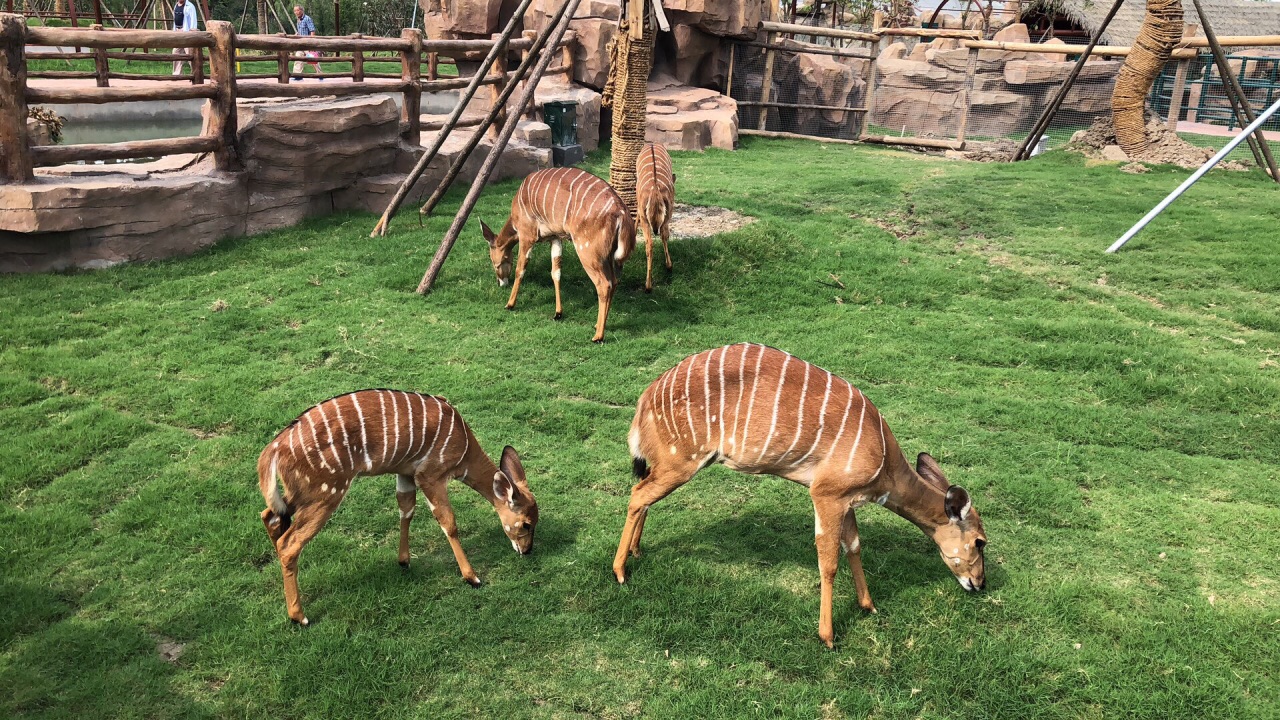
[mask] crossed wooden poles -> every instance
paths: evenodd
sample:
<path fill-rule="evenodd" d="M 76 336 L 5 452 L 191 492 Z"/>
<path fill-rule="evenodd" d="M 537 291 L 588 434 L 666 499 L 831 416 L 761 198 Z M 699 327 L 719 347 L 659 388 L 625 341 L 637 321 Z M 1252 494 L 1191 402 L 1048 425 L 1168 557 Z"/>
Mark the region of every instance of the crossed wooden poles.
<path fill-rule="evenodd" d="M 581 0 L 566 0 L 535 40 L 530 50 L 467 143 L 420 212 L 420 216 L 429 214 L 442 198 L 485 133 L 505 111 L 506 104 L 520 82 L 529 72 L 536 59 L 536 63 L 513 112 L 507 115 L 488 155 L 417 289 L 420 294 L 428 293 L 476 203 L 482 190 L 495 168 L 556 51 Z M 437 154 L 496 59 L 506 52 L 508 42 L 532 0 L 523 0 L 477 71 L 457 104 L 443 125 L 431 147 L 421 158 L 403 182 L 372 232 L 371 237 L 385 235 L 391 218 L 403 203 L 410 190 Z"/>
<path fill-rule="evenodd" d="M 1208 43 L 1211 49 L 1228 98 L 1240 126 L 1249 126 L 1257 117 L 1235 75 L 1230 68 L 1224 51 L 1215 34 L 1199 0 L 1192 0 Z M 1121 6 L 1123 0 L 1115 0 L 1109 13 L 1096 31 L 1068 77 L 1038 119 L 1031 132 L 1019 147 L 1013 160 L 1024 160 L 1046 130 L 1101 36 Z M 1247 138 L 1257 164 L 1266 169 L 1275 182 L 1280 183 L 1280 174 L 1270 147 L 1260 127 L 1255 133 Z"/>

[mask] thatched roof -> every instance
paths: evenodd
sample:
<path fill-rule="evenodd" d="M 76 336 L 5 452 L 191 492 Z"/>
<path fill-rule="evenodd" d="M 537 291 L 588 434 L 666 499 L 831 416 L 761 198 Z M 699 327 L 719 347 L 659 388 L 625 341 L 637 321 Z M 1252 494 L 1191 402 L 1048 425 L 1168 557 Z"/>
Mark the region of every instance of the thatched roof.
<path fill-rule="evenodd" d="M 1255 0 L 1200 0 L 1216 35 L 1222 36 L 1235 35 L 1261 35 L 1280 34 L 1280 3 Z M 1068 17 L 1074 22 L 1091 33 L 1099 27 L 1112 6 L 1111 0 L 1033 0 L 1024 4 L 1023 10 L 1053 10 Z M 1138 34 L 1145 12 L 1145 2 L 1141 0 L 1126 0 L 1112 21 L 1103 37 L 1103 44 L 1117 46 L 1130 46 Z M 1183 3 L 1185 23 L 1200 25 L 1194 5 L 1188 0 Z"/>

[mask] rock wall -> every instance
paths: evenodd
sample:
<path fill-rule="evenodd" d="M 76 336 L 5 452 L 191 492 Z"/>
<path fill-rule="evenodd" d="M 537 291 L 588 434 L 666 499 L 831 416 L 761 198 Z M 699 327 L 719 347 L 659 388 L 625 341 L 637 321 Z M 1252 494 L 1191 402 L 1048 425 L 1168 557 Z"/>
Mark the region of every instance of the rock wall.
<path fill-rule="evenodd" d="M 871 123 L 915 135 L 955 136 L 963 111 L 962 95 L 969 52 L 955 41 L 939 39 L 918 44 L 910 51 L 900 42 L 885 48 L 877 60 L 877 82 Z M 1074 65 L 1064 55 L 988 50 L 978 51 L 978 56 L 966 135 L 998 137 L 1028 131 L 1056 88 L 1062 84 Z M 1111 88 L 1122 61 L 1099 60 L 1087 62 L 1064 102 L 1063 110 L 1085 123 L 1099 115 L 1109 113 Z M 999 41 L 1028 42 L 1025 25 L 1017 24 L 1002 29 L 994 38 Z"/>
<path fill-rule="evenodd" d="M 217 172 L 208 158 L 175 155 L 149 164 L 75 165 L 39 169 L 34 183 L 0 186 L 0 273 L 104 267 L 127 261 L 155 259 L 190 253 L 224 239 L 293 225 L 307 217 L 354 207 L 379 212 L 424 149 L 405 145 L 399 138 L 399 109 L 389 95 L 334 100 L 242 102 L 237 109 L 242 122 L 239 137 L 245 170 L 232 173 Z M 550 151 L 514 141 L 500 163 L 494 181 L 550 166 Z M 452 157 L 446 153 L 415 186 L 411 200 L 434 188 Z M 463 172 L 462 181 L 473 178 L 482 153 Z M 458 133 L 452 141 L 459 146 L 466 133 Z"/>

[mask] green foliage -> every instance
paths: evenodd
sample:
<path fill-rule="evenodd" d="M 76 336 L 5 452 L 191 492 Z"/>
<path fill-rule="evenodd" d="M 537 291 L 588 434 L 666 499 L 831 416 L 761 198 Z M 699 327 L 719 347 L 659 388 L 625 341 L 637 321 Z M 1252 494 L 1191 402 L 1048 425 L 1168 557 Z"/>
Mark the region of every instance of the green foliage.
<path fill-rule="evenodd" d="M 573 258 L 564 263 L 565 321 L 555 323 L 547 247 L 536 249 L 516 311 L 505 311 L 474 217 L 429 298 L 412 292 L 461 198 L 457 192 L 421 230 L 406 212 L 386 238 L 367 238 L 375 218 L 352 213 L 218 246 L 194 257 L 90 272 L 0 277 L 0 633 L 0 715 L 24 717 L 487 717 L 1268 718 L 1280 707 L 1277 458 L 1280 454 L 1279 191 L 1259 173 L 1212 173 L 1117 256 L 1101 251 L 1188 172 L 1163 166 L 1138 177 L 1055 151 L 1020 165 L 969 165 L 883 149 L 745 139 L 737 153 L 675 154 L 680 201 L 725 206 L 759 221 L 718 238 L 673 242 L 674 273 L 643 294 L 643 250 L 628 261 L 604 346 L 591 345 L 595 294 Z M 654 377 L 691 352 L 746 339 L 782 347 L 855 381 L 881 409 L 908 453 L 929 450 L 974 497 L 990 537 L 987 593 L 964 594 L 915 527 L 875 506 L 859 512 L 865 562 L 878 616 L 859 612 L 846 571 L 836 584 L 836 652 L 816 639 L 817 577 L 807 493 L 790 482 L 711 468 L 652 510 L 630 584 L 618 587 L 608 571 L 632 481 L 625 439 L 636 397 Z M 301 560 L 301 587 L 313 628 L 291 628 L 284 613 L 280 572 L 258 518 L 255 457 L 277 430 L 320 398 L 373 385 L 442 393 L 460 408 L 492 455 L 508 442 L 520 450 L 543 512 L 533 555 L 512 554 L 491 509 L 462 485 L 453 486 L 463 543 L 486 586 L 467 588 L 429 513 L 414 520 L 412 568 L 396 567 L 397 516 L 391 477 L 362 479 Z M 501 222 L 518 184 L 510 180 L 487 189 L 476 215 Z"/>

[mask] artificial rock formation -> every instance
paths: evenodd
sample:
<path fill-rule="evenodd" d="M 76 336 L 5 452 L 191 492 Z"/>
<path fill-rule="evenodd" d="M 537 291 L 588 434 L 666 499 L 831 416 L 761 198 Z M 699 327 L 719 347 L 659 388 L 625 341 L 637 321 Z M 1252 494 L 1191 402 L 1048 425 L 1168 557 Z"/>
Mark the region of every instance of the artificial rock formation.
<path fill-rule="evenodd" d="M 736 101 L 714 91 L 686 86 L 669 77 L 659 77 L 650 80 L 648 96 L 648 114 L 645 140 L 662 144 L 669 149 L 701 151 L 709 147 L 731 150 L 736 146 L 738 123 Z"/>

